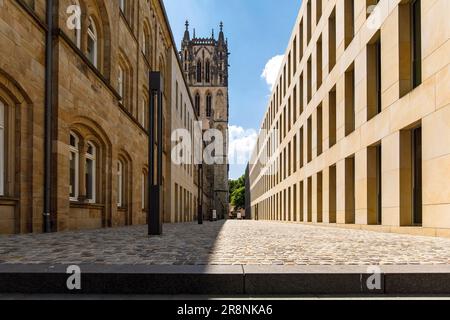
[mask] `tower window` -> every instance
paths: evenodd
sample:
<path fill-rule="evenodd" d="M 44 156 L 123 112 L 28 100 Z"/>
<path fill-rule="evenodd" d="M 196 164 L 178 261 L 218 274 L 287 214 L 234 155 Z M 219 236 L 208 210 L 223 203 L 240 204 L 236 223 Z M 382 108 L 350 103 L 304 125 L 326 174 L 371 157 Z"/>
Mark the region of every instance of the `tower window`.
<path fill-rule="evenodd" d="M 206 83 L 210 83 L 210 63 L 208 60 L 205 65 L 205 81 Z"/>
<path fill-rule="evenodd" d="M 199 115 L 200 108 L 200 95 L 198 92 L 195 97 L 195 111 L 198 117 L 200 114 Z"/>
<path fill-rule="evenodd" d="M 206 117 L 211 117 L 212 115 L 212 98 L 211 94 L 207 94 L 206 101 Z"/>
<path fill-rule="evenodd" d="M 202 64 L 200 60 L 197 63 L 197 82 L 200 83 L 202 82 Z"/>

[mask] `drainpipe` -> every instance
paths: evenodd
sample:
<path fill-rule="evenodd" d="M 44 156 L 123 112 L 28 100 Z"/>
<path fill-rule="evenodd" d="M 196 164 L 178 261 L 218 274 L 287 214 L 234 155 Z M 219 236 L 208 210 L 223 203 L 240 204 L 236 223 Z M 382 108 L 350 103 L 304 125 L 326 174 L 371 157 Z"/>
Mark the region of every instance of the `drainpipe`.
<path fill-rule="evenodd" d="M 53 76 L 52 72 L 53 56 L 52 29 L 53 31 L 53 0 L 46 0 L 46 18 L 47 24 L 45 58 L 45 131 L 44 154 L 44 199 L 43 222 L 43 230 L 45 234 L 51 232 L 51 202 L 52 180 L 52 116 L 53 112 L 52 103 L 52 90 Z"/>

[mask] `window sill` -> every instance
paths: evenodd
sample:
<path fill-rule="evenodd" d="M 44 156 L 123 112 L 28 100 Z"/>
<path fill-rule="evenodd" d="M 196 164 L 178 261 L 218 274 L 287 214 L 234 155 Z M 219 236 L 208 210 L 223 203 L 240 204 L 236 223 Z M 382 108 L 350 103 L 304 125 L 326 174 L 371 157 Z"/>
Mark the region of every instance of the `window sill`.
<path fill-rule="evenodd" d="M 91 203 L 86 202 L 72 201 L 71 199 L 70 203 L 70 207 L 73 208 L 98 209 L 103 209 L 105 206 L 103 204 Z"/>
<path fill-rule="evenodd" d="M 19 198 L 4 196 L 0 196 L 0 205 L 16 205 L 19 201 L 20 200 Z"/>

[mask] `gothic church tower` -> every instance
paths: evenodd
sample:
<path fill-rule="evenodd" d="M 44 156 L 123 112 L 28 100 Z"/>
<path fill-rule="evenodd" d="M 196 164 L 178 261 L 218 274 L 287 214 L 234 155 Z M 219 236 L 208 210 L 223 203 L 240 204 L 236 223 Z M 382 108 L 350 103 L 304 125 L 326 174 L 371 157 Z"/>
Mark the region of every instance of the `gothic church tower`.
<path fill-rule="evenodd" d="M 224 139 L 223 155 L 216 154 L 216 157 L 223 157 L 222 163 L 205 167 L 207 179 L 204 187 L 211 201 L 208 215 L 215 209 L 220 220 L 228 214 L 229 200 L 228 178 L 229 174 L 228 157 L 228 128 L 229 110 L 228 87 L 228 41 L 224 38 L 223 23 L 220 23 L 219 39 L 215 40 L 214 29 L 210 38 L 196 38 L 195 31 L 191 40 L 189 29 L 189 23 L 186 21 L 186 29 L 181 47 L 180 56 L 185 75 L 194 101 L 196 113 L 203 124 L 203 130 L 216 129 L 221 132 Z"/>

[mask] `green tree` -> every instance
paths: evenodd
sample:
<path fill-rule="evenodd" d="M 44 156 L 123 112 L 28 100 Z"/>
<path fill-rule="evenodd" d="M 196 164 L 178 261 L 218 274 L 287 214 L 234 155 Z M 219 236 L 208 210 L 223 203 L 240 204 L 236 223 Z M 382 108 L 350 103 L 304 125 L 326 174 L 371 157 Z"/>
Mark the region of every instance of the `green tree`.
<path fill-rule="evenodd" d="M 230 203 L 237 208 L 245 208 L 245 175 L 242 176 L 236 180 L 231 180 L 229 181 L 229 185 Z"/>
<path fill-rule="evenodd" d="M 242 186 L 234 190 L 233 194 L 231 196 L 231 202 L 234 207 L 235 205 L 235 208 L 245 208 L 245 186 Z"/>

